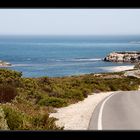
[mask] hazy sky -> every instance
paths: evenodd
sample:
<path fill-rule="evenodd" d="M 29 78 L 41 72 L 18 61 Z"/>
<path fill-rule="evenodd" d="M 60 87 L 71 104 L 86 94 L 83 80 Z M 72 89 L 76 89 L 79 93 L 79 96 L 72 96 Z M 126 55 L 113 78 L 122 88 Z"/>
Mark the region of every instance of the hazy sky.
<path fill-rule="evenodd" d="M 140 34 L 140 9 L 0 9 L 0 34 L 20 34 L 49 35 L 97 35 L 124 34 Z"/>

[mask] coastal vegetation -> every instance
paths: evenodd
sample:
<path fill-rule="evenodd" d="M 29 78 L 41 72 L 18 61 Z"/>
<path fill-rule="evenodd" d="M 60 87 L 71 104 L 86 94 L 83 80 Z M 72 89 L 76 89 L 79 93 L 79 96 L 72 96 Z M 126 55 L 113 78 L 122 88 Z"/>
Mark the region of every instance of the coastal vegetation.
<path fill-rule="evenodd" d="M 55 123 L 56 119 L 52 117 L 48 117 L 50 113 L 55 111 L 55 108 L 67 106 L 71 104 L 82 100 L 92 93 L 94 94 L 102 92 L 111 91 L 124 90 L 122 91 L 133 90 L 138 90 L 140 83 L 140 79 L 130 76 L 126 77 L 123 72 L 106 73 L 98 74 L 88 74 L 76 76 L 56 77 L 54 78 L 50 77 L 28 78 L 22 77 L 22 73 L 16 71 L 5 69 L 0 69 L 0 129 L 9 130 L 63 130 L 63 127 L 58 127 Z"/>

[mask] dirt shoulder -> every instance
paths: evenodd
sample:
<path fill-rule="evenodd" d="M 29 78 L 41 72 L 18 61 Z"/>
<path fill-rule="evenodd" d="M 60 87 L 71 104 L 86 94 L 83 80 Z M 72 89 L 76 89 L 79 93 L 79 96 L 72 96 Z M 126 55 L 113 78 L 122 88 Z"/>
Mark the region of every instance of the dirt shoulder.
<path fill-rule="evenodd" d="M 88 128 L 89 122 L 93 112 L 97 104 L 106 97 L 115 92 L 101 92 L 103 93 L 89 95 L 86 99 L 75 104 L 69 105 L 69 106 L 57 109 L 56 108 L 57 112 L 56 113 L 52 113 L 51 112 L 50 117 L 54 117 L 58 119 L 58 121 L 56 121 L 56 124 L 59 126 L 64 126 L 64 130 L 87 130 Z"/>

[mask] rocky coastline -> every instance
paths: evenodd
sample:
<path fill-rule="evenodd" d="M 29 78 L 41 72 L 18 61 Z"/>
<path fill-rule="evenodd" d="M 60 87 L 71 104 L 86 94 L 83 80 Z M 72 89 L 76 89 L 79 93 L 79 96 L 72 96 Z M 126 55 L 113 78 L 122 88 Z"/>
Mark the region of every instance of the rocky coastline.
<path fill-rule="evenodd" d="M 113 62 L 125 62 L 136 63 L 140 62 L 140 51 L 126 51 L 122 52 L 113 52 L 109 54 L 103 59 L 104 61 Z"/>
<path fill-rule="evenodd" d="M 0 60 L 0 67 L 12 66 L 11 65 L 11 63 L 4 61 Z"/>

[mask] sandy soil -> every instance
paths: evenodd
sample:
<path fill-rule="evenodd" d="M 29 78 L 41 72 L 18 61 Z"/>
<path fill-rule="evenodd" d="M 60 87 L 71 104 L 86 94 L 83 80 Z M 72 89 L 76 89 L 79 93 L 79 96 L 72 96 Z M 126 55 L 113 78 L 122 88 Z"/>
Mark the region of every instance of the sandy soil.
<path fill-rule="evenodd" d="M 64 130 L 87 130 L 88 128 L 89 122 L 93 112 L 97 104 L 106 97 L 113 93 L 114 92 L 103 92 L 101 93 L 89 95 L 86 99 L 75 104 L 69 105 L 69 106 L 57 109 L 56 108 L 57 112 L 56 113 L 52 113 L 51 112 L 50 117 L 54 117 L 60 119 L 55 123 L 59 126 L 64 126 Z"/>
<path fill-rule="evenodd" d="M 134 66 L 117 66 L 113 68 L 112 67 L 112 71 L 116 72 L 121 71 L 130 70 L 134 68 Z"/>

